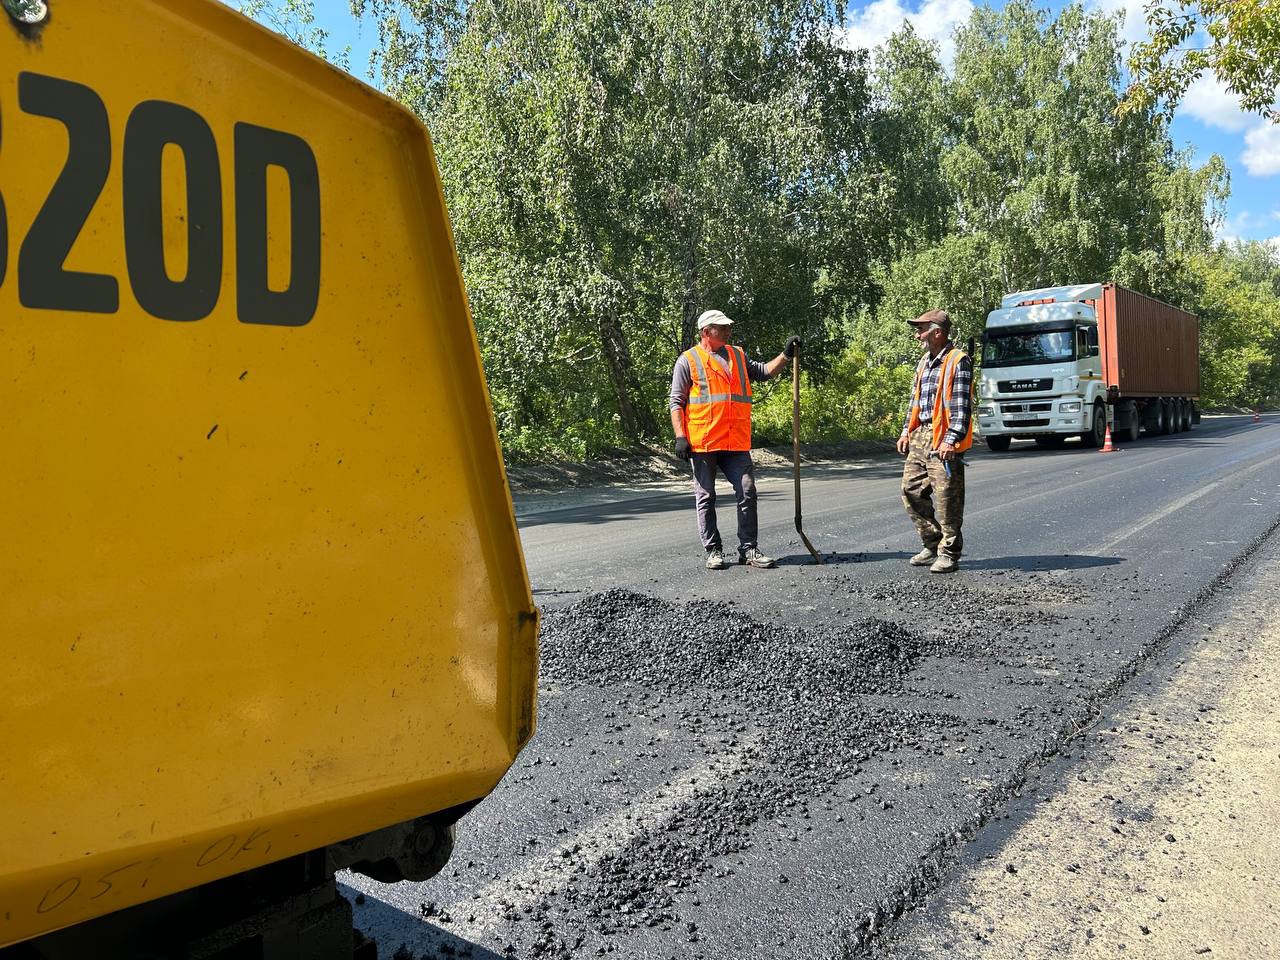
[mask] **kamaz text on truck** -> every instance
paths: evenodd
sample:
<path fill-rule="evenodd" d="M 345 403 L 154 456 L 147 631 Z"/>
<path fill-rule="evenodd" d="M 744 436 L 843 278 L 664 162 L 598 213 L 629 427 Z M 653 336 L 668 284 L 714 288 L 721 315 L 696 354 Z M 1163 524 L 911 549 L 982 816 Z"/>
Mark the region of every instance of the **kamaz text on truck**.
<path fill-rule="evenodd" d="M 1195 405 L 1200 393 L 1198 321 L 1192 314 L 1114 284 L 1095 283 L 1024 291 L 1003 296 L 1000 308 L 989 313 L 982 342 L 978 413 L 978 428 L 991 451 L 1007 451 L 1014 438 L 1033 438 L 1039 446 L 1059 446 L 1075 435 L 1087 446 L 1101 446 L 1109 424 L 1116 440 L 1135 441 L 1143 430 L 1152 435 L 1187 431 L 1200 417 Z"/>

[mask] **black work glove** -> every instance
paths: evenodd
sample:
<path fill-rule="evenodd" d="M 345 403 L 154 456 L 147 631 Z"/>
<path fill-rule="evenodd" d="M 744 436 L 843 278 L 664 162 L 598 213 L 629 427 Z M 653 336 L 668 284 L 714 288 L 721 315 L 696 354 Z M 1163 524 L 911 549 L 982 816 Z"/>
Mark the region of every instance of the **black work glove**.
<path fill-rule="evenodd" d="M 685 461 L 690 461 L 693 453 L 688 437 L 682 436 L 675 439 L 675 454 Z"/>
<path fill-rule="evenodd" d="M 792 336 L 787 342 L 784 348 L 783 353 L 787 359 L 793 359 L 797 350 L 802 346 L 802 339 L 798 336 Z"/>

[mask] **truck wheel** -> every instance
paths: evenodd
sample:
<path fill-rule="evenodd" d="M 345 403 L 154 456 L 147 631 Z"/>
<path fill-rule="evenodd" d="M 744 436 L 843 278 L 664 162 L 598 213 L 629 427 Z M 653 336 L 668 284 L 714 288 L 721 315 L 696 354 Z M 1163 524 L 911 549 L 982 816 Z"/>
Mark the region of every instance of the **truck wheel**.
<path fill-rule="evenodd" d="M 1117 408 L 1117 423 L 1125 423 L 1119 429 L 1112 432 L 1123 442 L 1136 442 L 1139 438 L 1141 428 L 1140 415 L 1135 401 L 1128 401 Z"/>
<path fill-rule="evenodd" d="M 1194 421 L 1193 402 L 1189 399 L 1182 399 L 1182 431 L 1188 431 L 1192 428 Z"/>
<path fill-rule="evenodd" d="M 1094 403 L 1091 421 L 1091 429 L 1080 436 L 1084 446 L 1092 448 L 1098 448 L 1102 446 L 1105 440 L 1105 434 L 1107 422 L 1106 417 L 1106 410 L 1104 404 L 1099 401 Z"/>
<path fill-rule="evenodd" d="M 1170 418 L 1171 410 L 1168 401 L 1162 397 L 1154 401 L 1154 403 L 1157 413 L 1156 426 L 1152 432 L 1158 435 L 1166 435 L 1171 432 L 1170 423 Z"/>
<path fill-rule="evenodd" d="M 1010 448 L 1012 439 L 1008 436 L 986 436 L 985 440 L 987 447 L 994 452 L 1007 452 Z"/>

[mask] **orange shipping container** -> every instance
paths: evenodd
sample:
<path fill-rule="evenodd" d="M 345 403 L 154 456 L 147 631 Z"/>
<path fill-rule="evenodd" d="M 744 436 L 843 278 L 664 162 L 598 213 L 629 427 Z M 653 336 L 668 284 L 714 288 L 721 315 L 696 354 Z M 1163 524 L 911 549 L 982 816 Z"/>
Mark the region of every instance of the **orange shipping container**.
<path fill-rule="evenodd" d="M 1097 305 L 1098 324 L 1104 380 L 1113 395 L 1128 398 L 1155 397 L 1198 397 L 1200 393 L 1199 338 L 1198 318 L 1187 312 L 1115 284 L 1106 284 Z"/>

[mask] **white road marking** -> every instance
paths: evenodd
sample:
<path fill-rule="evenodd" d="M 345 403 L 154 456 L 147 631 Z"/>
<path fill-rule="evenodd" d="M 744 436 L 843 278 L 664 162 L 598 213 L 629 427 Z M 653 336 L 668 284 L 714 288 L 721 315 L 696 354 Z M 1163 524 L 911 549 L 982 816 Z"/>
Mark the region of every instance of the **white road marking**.
<path fill-rule="evenodd" d="M 444 907 L 453 920 L 440 928 L 461 939 L 476 942 L 505 922 L 503 914 L 508 907 L 520 912 L 568 885 L 574 877 L 609 855 L 616 854 L 641 835 L 655 833 L 681 811 L 698 792 L 716 792 L 720 783 L 734 778 L 737 768 L 759 744 L 755 737 L 734 750 L 687 771 L 639 801 L 621 807 L 589 824 L 584 830 L 536 858 L 527 858 L 518 870 L 487 885 L 472 896 Z M 421 897 L 414 891 L 402 902 L 387 888 L 351 874 L 344 882 L 417 919 Z"/>
<path fill-rule="evenodd" d="M 1121 542 L 1135 535 L 1180 509 L 1211 493 L 1215 492 L 1220 485 L 1230 480 L 1235 480 L 1243 473 L 1248 473 L 1280 460 L 1280 454 L 1236 472 L 1220 478 L 1201 488 L 1174 501 L 1163 508 L 1149 515 L 1143 520 L 1125 529 L 1101 545 L 1098 549 L 1099 554 L 1112 549 Z"/>

